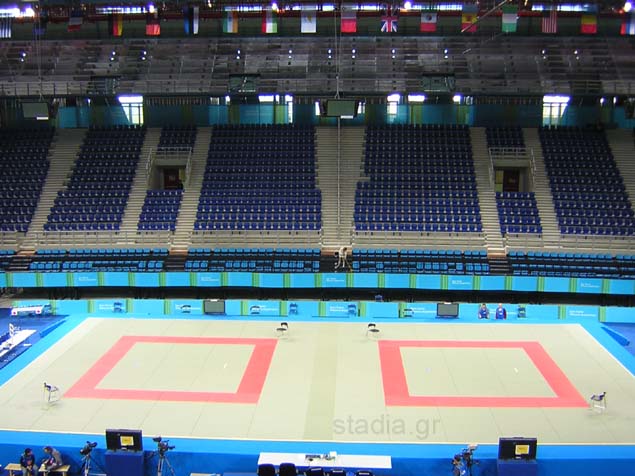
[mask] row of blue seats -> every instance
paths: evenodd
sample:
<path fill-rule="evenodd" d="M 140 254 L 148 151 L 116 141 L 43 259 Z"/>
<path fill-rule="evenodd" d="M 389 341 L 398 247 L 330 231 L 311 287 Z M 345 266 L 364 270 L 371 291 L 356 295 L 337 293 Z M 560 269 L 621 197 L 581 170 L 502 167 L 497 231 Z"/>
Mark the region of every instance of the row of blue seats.
<path fill-rule="evenodd" d="M 542 226 L 539 224 L 532 225 L 518 224 L 505 224 L 500 226 L 501 232 L 503 235 L 516 234 L 542 234 Z"/>
<path fill-rule="evenodd" d="M 64 271 L 69 272 L 132 272 L 136 271 L 145 272 L 162 271 L 164 268 L 164 261 L 149 261 L 143 260 L 139 261 L 129 260 L 119 260 L 117 261 L 76 261 L 64 262 L 56 261 L 34 262 L 30 263 L 29 269 L 33 271 L 52 272 Z"/>
<path fill-rule="evenodd" d="M 433 249 L 377 249 L 355 248 L 351 251 L 354 258 L 383 258 L 394 259 L 398 257 L 404 257 L 408 259 L 429 260 L 456 260 L 461 259 L 478 261 L 487 260 L 487 252 L 484 250 L 460 250 L 456 249 L 452 250 L 441 249 L 437 250 Z"/>
<path fill-rule="evenodd" d="M 633 210 L 621 209 L 612 209 L 604 210 L 600 209 L 580 208 L 581 209 L 566 207 L 568 208 L 562 208 L 559 206 L 555 207 L 557 217 L 587 217 L 610 218 L 628 218 L 634 216 Z"/>
<path fill-rule="evenodd" d="M 442 190 L 427 190 L 395 187 L 395 184 L 381 184 L 366 182 L 358 182 L 355 196 L 378 197 L 376 198 L 397 196 L 425 199 L 449 199 L 453 200 L 460 199 L 478 199 L 478 193 L 474 190 L 456 190 L 452 189 Z M 395 189 L 400 192 L 397 195 Z"/>
<path fill-rule="evenodd" d="M 121 222 L 124 213 L 81 213 L 69 212 L 67 213 L 50 213 L 47 218 L 49 223 L 79 223 L 102 222 Z"/>
<path fill-rule="evenodd" d="M 293 204 L 279 205 L 260 205 L 256 204 L 244 205 L 229 205 L 219 204 L 213 205 L 199 204 L 197 208 L 198 212 L 219 214 L 220 213 L 265 213 L 270 214 L 291 213 L 310 214 L 308 213 L 319 214 L 321 208 L 317 205 L 299 205 L 291 203 Z"/>
<path fill-rule="evenodd" d="M 170 253 L 168 248 L 156 247 L 158 248 L 89 248 L 51 249 L 37 249 L 35 254 L 49 257 L 53 256 L 62 257 L 112 257 L 116 258 L 138 256 L 166 256 Z"/>
<path fill-rule="evenodd" d="M 202 205 L 261 205 L 265 206 L 274 205 L 283 205 L 291 203 L 295 204 L 316 205 L 321 205 L 321 195 L 318 190 L 307 190 L 305 194 L 300 191 L 293 191 L 292 193 L 281 191 L 280 194 L 274 192 L 266 194 L 262 193 L 248 193 L 253 191 L 246 191 L 244 195 L 235 192 L 227 195 L 218 194 L 216 190 L 205 190 L 206 194 L 201 196 L 199 202 Z"/>
<path fill-rule="evenodd" d="M 320 265 L 319 261 L 288 260 L 234 260 L 230 261 L 214 260 L 189 260 L 185 262 L 185 271 L 220 272 L 245 271 L 246 272 L 318 272 Z"/>
<path fill-rule="evenodd" d="M 575 235 L 589 235 L 612 236 L 633 236 L 635 233 L 635 227 L 628 227 L 594 226 L 586 225 L 582 226 L 578 225 L 574 226 L 569 225 L 560 227 L 561 233 Z"/>
<path fill-rule="evenodd" d="M 5 232 L 12 232 L 25 233 L 28 231 L 29 225 L 28 223 L 2 223 L 4 224 L 0 224 L 0 231 Z"/>
<path fill-rule="evenodd" d="M 419 223 L 403 223 L 371 222 L 359 222 L 355 223 L 355 230 L 362 232 L 430 232 L 435 233 L 439 232 L 458 233 L 482 233 L 482 223 L 470 224 L 436 223 L 429 224 Z"/>
<path fill-rule="evenodd" d="M 414 195 L 407 190 L 405 194 L 385 196 L 378 196 L 370 195 L 368 191 L 364 190 L 357 190 L 355 200 L 361 205 L 390 206 L 394 207 L 401 206 L 441 207 L 475 207 L 480 205 L 477 196 L 471 198 L 445 197 L 448 195 L 453 195 L 453 193 L 434 193 L 428 194 L 424 191 L 415 192 Z"/>
<path fill-rule="evenodd" d="M 540 225 L 541 221 L 539 216 L 531 215 L 512 215 L 508 216 L 499 216 L 499 223 L 502 225 Z"/>
<path fill-rule="evenodd" d="M 113 205 L 109 204 L 91 205 L 81 205 L 67 204 L 61 205 L 54 205 L 50 210 L 52 215 L 86 214 L 98 213 L 103 214 L 103 213 L 110 214 L 122 214 L 125 209 L 125 205 Z"/>
<path fill-rule="evenodd" d="M 179 205 L 171 205 L 149 204 L 145 203 L 142 207 L 142 213 L 155 214 L 178 214 L 180 207 Z"/>
<path fill-rule="evenodd" d="M 290 231 L 294 230 L 299 231 L 316 231 L 321 229 L 321 222 L 264 222 L 260 221 L 256 222 L 247 221 L 237 222 L 201 221 L 194 222 L 194 229 L 200 231 L 208 230 L 249 231 L 258 231 L 271 230 Z"/>
<path fill-rule="evenodd" d="M 583 216 L 581 217 L 558 217 L 559 224 L 565 226 L 587 226 L 614 227 L 633 226 L 635 222 L 632 218 L 609 218 L 587 217 Z"/>
<path fill-rule="evenodd" d="M 471 215 L 480 213 L 480 207 L 476 206 L 432 206 L 417 204 L 401 204 L 381 205 L 355 204 L 354 213 L 401 213 L 430 215 L 447 214 Z"/>
<path fill-rule="evenodd" d="M 470 274 L 487 275 L 490 271 L 489 264 L 471 263 L 464 263 L 410 262 L 395 262 L 367 261 L 353 261 L 352 266 L 354 272 L 369 273 L 384 273 L 407 274 L 439 274 L 462 275 Z"/>
<path fill-rule="evenodd" d="M 400 224 L 415 223 L 436 224 L 475 224 L 480 223 L 480 215 L 474 215 L 431 214 L 379 213 L 355 213 L 354 218 L 355 222 L 360 223 L 372 222 L 377 223 L 389 223 L 394 222 Z"/>
<path fill-rule="evenodd" d="M 251 257 L 257 257 L 267 258 L 275 257 L 296 258 L 304 259 L 307 257 L 319 257 L 321 252 L 320 248 L 213 248 L 190 248 L 188 251 L 188 256 L 199 257 L 205 257 L 210 256 L 230 258 Z"/>
<path fill-rule="evenodd" d="M 274 221 L 291 222 L 295 221 L 302 222 L 320 222 L 320 213 L 280 212 L 276 213 L 270 212 L 253 212 L 197 212 L 196 217 L 197 221 L 239 221 L 243 220 L 250 221 Z"/>
<path fill-rule="evenodd" d="M 58 231 L 62 232 L 71 231 L 119 231 L 120 227 L 120 222 L 111 222 L 107 223 L 101 222 L 86 223 L 80 222 L 52 223 L 46 222 L 43 227 L 45 231 Z"/>

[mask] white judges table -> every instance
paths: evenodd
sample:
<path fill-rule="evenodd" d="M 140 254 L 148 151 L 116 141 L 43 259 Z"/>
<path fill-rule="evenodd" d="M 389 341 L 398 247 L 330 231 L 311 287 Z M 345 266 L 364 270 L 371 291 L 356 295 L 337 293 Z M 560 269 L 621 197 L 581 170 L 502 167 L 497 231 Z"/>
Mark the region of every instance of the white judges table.
<path fill-rule="evenodd" d="M 325 469 L 333 468 L 352 469 L 392 469 L 392 462 L 390 456 L 371 455 L 356 455 L 338 454 L 333 458 L 328 457 L 328 455 L 307 454 L 299 453 L 274 453 L 262 452 L 259 457 L 258 464 L 272 464 L 277 467 L 282 463 L 293 463 L 298 467 L 321 467 Z"/>

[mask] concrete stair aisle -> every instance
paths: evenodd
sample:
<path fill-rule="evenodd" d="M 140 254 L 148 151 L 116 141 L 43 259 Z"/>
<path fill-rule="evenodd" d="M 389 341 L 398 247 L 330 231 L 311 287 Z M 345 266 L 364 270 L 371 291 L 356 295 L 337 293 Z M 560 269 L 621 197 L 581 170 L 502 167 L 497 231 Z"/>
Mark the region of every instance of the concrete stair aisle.
<path fill-rule="evenodd" d="M 535 171 L 532 177 L 533 183 L 533 189 L 540 217 L 542 229 L 542 241 L 545 247 L 558 247 L 561 237 L 556 214 L 551 190 L 542 152 L 542 148 L 538 133 L 538 129 L 534 128 L 524 128 L 523 134 L 526 147 L 533 151 Z"/>
<path fill-rule="evenodd" d="M 504 255 L 505 251 L 502 237 L 500 229 L 499 219 L 495 196 L 495 189 L 490 177 L 490 161 L 485 128 L 473 127 L 470 130 L 470 134 L 476 180 L 479 202 L 483 231 L 485 238 L 485 244 L 488 254 L 495 255 Z"/>
<path fill-rule="evenodd" d="M 631 208 L 635 203 L 635 139 L 633 135 L 633 131 L 629 129 L 613 129 L 606 132 L 607 138 L 616 163 L 624 182 L 625 188 L 631 203 Z"/>
<path fill-rule="evenodd" d="M 148 188 L 148 179 L 147 162 L 151 152 L 155 152 L 159 142 L 161 132 L 161 128 L 148 128 L 146 131 L 143 145 L 140 153 L 140 157 L 130 191 L 125 210 L 120 227 L 120 234 L 123 241 L 121 244 L 135 244 L 137 241 L 137 227 L 139 219 Z M 140 243 L 146 242 L 150 235 L 144 236 Z"/>
<path fill-rule="evenodd" d="M 340 128 L 339 136 L 340 156 L 340 166 L 338 171 L 338 127 L 316 127 L 316 136 L 317 183 L 322 193 L 322 247 L 328 255 L 343 245 L 350 245 L 355 201 L 355 193 L 357 182 L 363 178 L 363 164 L 365 128 L 356 126 Z"/>
<path fill-rule="evenodd" d="M 64 188 L 78 154 L 87 129 L 57 129 L 48 154 L 50 164 L 46 179 L 35 211 L 27 233 L 21 245 L 21 250 L 34 251 L 38 246 L 46 244 L 43 227 L 47 221 L 50 210 L 54 205 L 54 201 L 59 191 Z"/>
<path fill-rule="evenodd" d="M 212 127 L 199 128 L 197 130 L 196 141 L 192 153 L 192 159 L 190 177 L 186 182 L 177 220 L 175 233 L 173 239 L 171 252 L 182 253 L 186 253 L 191 244 L 191 235 L 193 231 L 205 170 L 212 133 Z"/>

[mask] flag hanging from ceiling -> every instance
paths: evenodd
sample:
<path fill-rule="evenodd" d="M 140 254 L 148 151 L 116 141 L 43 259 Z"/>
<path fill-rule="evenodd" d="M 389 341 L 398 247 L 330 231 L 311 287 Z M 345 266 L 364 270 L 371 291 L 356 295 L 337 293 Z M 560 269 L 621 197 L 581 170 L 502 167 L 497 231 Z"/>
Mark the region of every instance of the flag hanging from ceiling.
<path fill-rule="evenodd" d="M 184 8 L 184 30 L 186 35 L 198 35 L 199 29 L 199 6 L 189 6 Z"/>
<path fill-rule="evenodd" d="M 581 17 L 581 21 L 580 32 L 582 34 L 597 34 L 597 17 L 595 13 L 583 13 Z"/>
<path fill-rule="evenodd" d="M 83 23 L 83 14 L 81 10 L 75 9 L 71 11 L 67 27 L 67 31 L 70 32 L 79 31 Z"/>
<path fill-rule="evenodd" d="M 303 8 L 301 11 L 301 33 L 316 33 L 317 29 L 317 10 L 312 8 L 308 9 Z"/>
<path fill-rule="evenodd" d="M 348 5 L 341 5 L 341 33 L 356 33 L 357 28 L 356 9 L 355 5 L 350 4 Z"/>
<path fill-rule="evenodd" d="M 263 11 L 261 31 L 266 34 L 276 34 L 278 30 L 277 20 L 277 16 L 275 12 L 268 8 Z"/>
<path fill-rule="evenodd" d="M 0 18 L 0 39 L 10 39 L 12 36 L 12 18 L 7 16 Z"/>
<path fill-rule="evenodd" d="M 109 32 L 111 36 L 117 37 L 122 36 L 123 30 L 123 13 L 113 13 L 109 15 Z"/>
<path fill-rule="evenodd" d="M 229 33 L 233 34 L 238 33 L 238 11 L 227 11 L 225 17 L 223 24 L 223 33 Z"/>
<path fill-rule="evenodd" d="M 437 26 L 437 11 L 422 11 L 421 16 L 420 31 L 425 33 L 436 32 Z"/>
<path fill-rule="evenodd" d="M 621 35 L 631 36 L 635 35 L 635 14 L 632 12 L 630 12 L 625 15 L 620 31 Z"/>
<path fill-rule="evenodd" d="M 48 16 L 48 11 L 45 9 L 40 9 L 36 15 L 33 25 L 33 32 L 35 37 L 38 38 L 44 36 L 46 32 L 48 24 L 49 17 Z"/>
<path fill-rule="evenodd" d="M 515 5 L 508 5 L 510 4 L 502 6 L 502 32 L 507 33 L 515 33 L 517 30 L 518 7 Z"/>
<path fill-rule="evenodd" d="M 390 6 L 386 6 L 384 13 L 381 18 L 381 26 L 380 31 L 386 33 L 390 33 L 397 32 L 398 24 L 399 7 L 392 5 L 388 5 Z"/>
<path fill-rule="evenodd" d="M 461 32 L 466 32 L 473 33 L 477 31 L 478 10 L 478 6 L 474 4 L 464 4 L 463 7 L 461 21 Z"/>
<path fill-rule="evenodd" d="M 541 29 L 542 33 L 549 34 L 553 34 L 557 33 L 557 10 L 554 8 L 550 10 L 544 10 L 542 18 Z"/>
<path fill-rule="evenodd" d="M 160 36 L 161 30 L 160 19 L 158 10 L 156 10 L 152 13 L 147 13 L 146 18 L 146 36 Z"/>

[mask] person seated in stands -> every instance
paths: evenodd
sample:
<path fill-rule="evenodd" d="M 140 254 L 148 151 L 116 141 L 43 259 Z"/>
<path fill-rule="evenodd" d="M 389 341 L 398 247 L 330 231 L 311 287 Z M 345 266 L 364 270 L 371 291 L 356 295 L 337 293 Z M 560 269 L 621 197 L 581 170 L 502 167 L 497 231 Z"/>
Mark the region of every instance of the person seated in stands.
<path fill-rule="evenodd" d="M 26 448 L 21 456 L 20 460 L 20 464 L 22 471 L 22 476 L 35 476 L 35 457 L 33 453 L 31 448 Z"/>
<path fill-rule="evenodd" d="M 501 319 L 505 320 L 507 316 L 506 309 L 504 308 L 502 303 L 499 303 L 495 313 L 495 319 L 499 320 Z"/>
<path fill-rule="evenodd" d="M 59 467 L 63 466 L 63 461 L 60 452 L 56 449 L 50 446 L 44 447 L 44 451 L 47 455 L 47 459 L 45 459 L 42 465 L 43 466 L 44 474 L 49 474 L 49 472 L 54 470 Z"/>
<path fill-rule="evenodd" d="M 479 319 L 489 319 L 489 310 L 486 304 L 482 303 L 478 310 L 478 311 L 477 315 Z"/>

